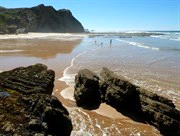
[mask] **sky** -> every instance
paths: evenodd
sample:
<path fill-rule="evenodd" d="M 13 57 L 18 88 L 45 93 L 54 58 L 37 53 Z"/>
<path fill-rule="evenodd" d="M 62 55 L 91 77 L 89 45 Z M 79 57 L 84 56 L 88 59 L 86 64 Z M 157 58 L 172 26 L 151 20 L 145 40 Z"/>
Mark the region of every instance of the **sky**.
<path fill-rule="evenodd" d="M 81 22 L 85 29 L 93 30 L 97 31 L 128 31 L 159 30 L 171 30 L 180 31 L 180 0 L 26 0 L 28 1 L 22 0 L 0 0 L 0 6 L 8 8 L 31 7 L 36 6 L 40 4 L 43 4 L 47 6 L 51 5 L 56 9 L 70 9 L 75 18 Z"/>

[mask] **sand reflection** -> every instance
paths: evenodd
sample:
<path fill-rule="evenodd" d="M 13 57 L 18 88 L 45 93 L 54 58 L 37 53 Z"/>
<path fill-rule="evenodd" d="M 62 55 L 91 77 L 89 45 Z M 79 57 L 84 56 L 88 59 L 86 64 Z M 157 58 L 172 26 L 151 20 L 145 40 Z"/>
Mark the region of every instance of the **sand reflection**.
<path fill-rule="evenodd" d="M 19 55 L 35 57 L 40 58 L 46 59 L 49 58 L 53 58 L 58 54 L 70 54 L 75 47 L 79 44 L 81 43 L 82 39 L 70 40 L 60 40 L 38 39 L 4 39 L 0 40 L 0 56 L 8 56 L 17 54 Z"/>

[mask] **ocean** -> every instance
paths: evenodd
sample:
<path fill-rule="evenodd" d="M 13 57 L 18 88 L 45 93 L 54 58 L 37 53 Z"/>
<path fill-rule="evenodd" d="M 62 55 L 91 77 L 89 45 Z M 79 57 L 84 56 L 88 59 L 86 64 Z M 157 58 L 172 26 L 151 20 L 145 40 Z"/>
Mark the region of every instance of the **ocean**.
<path fill-rule="evenodd" d="M 36 34 L 36 36 L 20 35 L 19 37 L 13 36 L 0 36 L 0 71 L 8 70 L 14 67 L 28 65 L 36 63 L 42 63 L 47 65 L 56 71 L 56 84 L 63 81 L 67 86 L 61 89 L 56 85 L 54 95 L 60 98 L 61 102 L 66 101 L 64 104 L 68 110 L 73 124 L 73 129 L 72 136 L 81 136 L 85 135 L 94 136 L 129 135 L 143 136 L 148 135 L 160 135 L 156 128 L 148 125 L 133 121 L 117 112 L 116 110 L 105 104 L 101 104 L 99 109 L 91 111 L 85 110 L 76 106 L 73 96 L 75 76 L 80 69 L 88 69 L 99 74 L 103 67 L 106 67 L 114 72 L 118 75 L 121 75 L 134 84 L 141 87 L 173 100 L 177 108 L 180 109 L 180 32 L 168 31 L 163 31 L 159 32 L 132 32 L 110 33 L 98 33 L 78 35 L 76 34 Z"/>

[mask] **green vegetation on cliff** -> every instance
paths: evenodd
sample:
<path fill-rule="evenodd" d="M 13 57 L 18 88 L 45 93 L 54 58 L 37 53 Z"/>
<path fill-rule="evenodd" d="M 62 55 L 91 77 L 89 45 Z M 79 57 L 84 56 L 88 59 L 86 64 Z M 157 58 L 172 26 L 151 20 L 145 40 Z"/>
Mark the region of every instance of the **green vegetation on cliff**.
<path fill-rule="evenodd" d="M 51 6 L 44 6 L 43 4 L 35 7 L 29 8 L 5 9 L 7 8 L 0 7 L 0 33 L 15 33 L 34 32 L 84 32 L 84 29 L 81 23 L 74 17 L 73 16 L 70 10 L 63 9 L 61 10 L 56 10 Z"/>

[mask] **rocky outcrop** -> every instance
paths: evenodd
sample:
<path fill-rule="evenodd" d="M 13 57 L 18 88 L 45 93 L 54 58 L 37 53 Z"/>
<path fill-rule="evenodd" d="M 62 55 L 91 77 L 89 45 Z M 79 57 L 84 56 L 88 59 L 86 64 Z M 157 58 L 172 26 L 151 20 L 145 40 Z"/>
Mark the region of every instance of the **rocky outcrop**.
<path fill-rule="evenodd" d="M 0 128 L 0 134 L 9 135 L 19 135 L 30 136 L 38 134 L 47 135 L 55 135 L 59 136 L 61 135 L 65 136 L 69 136 L 72 130 L 72 126 L 70 118 L 67 116 L 69 115 L 67 111 L 62 105 L 56 97 L 45 94 L 41 94 L 23 95 L 12 90 L 4 89 L 5 92 L 9 94 L 9 96 L 4 96 L 0 95 Z"/>
<path fill-rule="evenodd" d="M 114 107 L 121 108 L 122 110 L 127 108 L 128 107 L 130 109 L 135 108 L 134 106 L 139 104 L 137 103 L 135 104 L 137 97 L 138 93 L 135 91 L 136 87 L 129 82 L 124 79 L 119 78 L 119 77 L 112 72 L 107 69 L 108 68 L 103 68 L 102 72 L 100 73 L 101 77 L 100 86 L 101 89 L 100 89 L 103 95 L 104 101 Z"/>
<path fill-rule="evenodd" d="M 55 10 L 52 6 L 45 6 L 42 4 L 35 7 L 29 8 L 24 8 L 10 9 L 4 8 L 0 10 L 0 32 L 3 33 L 18 33 L 37 32 L 62 32 L 60 33 L 70 32 L 75 33 L 84 32 L 84 29 L 82 25 L 72 14 L 70 10 L 63 9 L 59 10 Z"/>
<path fill-rule="evenodd" d="M 7 136 L 16 135 L 33 136 L 31 135 L 42 136 L 51 135 L 62 136 L 60 135 L 66 136 L 70 136 L 72 129 L 72 124 L 68 112 L 57 98 L 53 96 L 51 96 L 54 79 L 54 71 L 48 70 L 46 66 L 41 64 L 38 64 L 30 66 L 17 68 L 13 70 L 1 73 L 0 74 L 0 135 L 5 135 Z"/>
<path fill-rule="evenodd" d="M 118 111 L 136 121 L 139 121 L 144 123 L 148 122 L 148 123 L 153 125 L 158 128 L 161 133 L 162 134 L 168 136 L 175 136 L 180 135 L 180 111 L 178 111 L 172 101 L 166 98 L 159 96 L 158 95 L 147 90 L 146 90 L 134 85 L 122 77 L 118 76 L 111 71 L 104 67 L 100 74 L 99 79 L 99 90 L 97 89 L 95 90 L 100 92 L 102 102 L 105 102 L 113 107 Z M 96 99 L 90 99 L 90 101 L 94 101 Z M 91 86 L 95 86 L 92 83 Z M 78 89 L 75 89 L 75 93 L 76 91 Z M 93 94 L 88 94 L 91 95 Z"/>
<path fill-rule="evenodd" d="M 98 76 L 94 74 L 94 73 L 86 69 L 79 71 L 75 78 L 75 88 L 74 97 L 78 106 L 88 109 L 97 109 L 100 105 L 101 101 L 99 89 L 99 80 Z"/>
<path fill-rule="evenodd" d="M 127 81 L 121 77 L 119 77 L 112 72 L 106 68 L 103 68 L 103 69 L 100 75 L 102 76 L 101 85 L 103 87 L 104 95 L 105 102 L 115 108 L 122 113 L 136 120 L 144 120 L 144 122 L 147 122 L 157 127 L 163 135 L 170 135 L 168 136 L 176 135 L 180 135 L 180 111 L 176 110 L 174 105 L 171 100 L 168 99 L 157 95 L 157 94 L 153 93 L 134 85 L 128 81 Z"/>
<path fill-rule="evenodd" d="M 6 88 L 10 88 L 10 89 L 18 91 L 21 93 L 25 94 L 40 93 L 46 93 L 51 94 L 53 89 L 54 85 L 55 72 L 53 70 L 49 70 L 48 71 L 47 66 L 40 64 L 36 64 L 31 66 L 26 67 L 22 67 L 16 68 L 12 70 L 5 72 L 0 73 L 0 85 Z"/>

